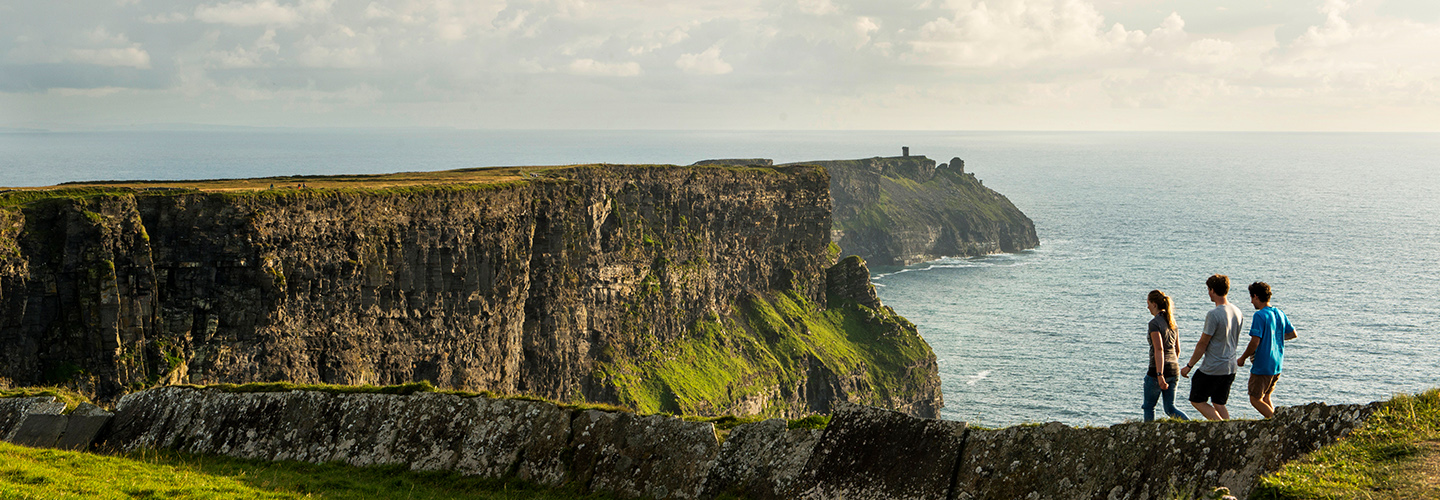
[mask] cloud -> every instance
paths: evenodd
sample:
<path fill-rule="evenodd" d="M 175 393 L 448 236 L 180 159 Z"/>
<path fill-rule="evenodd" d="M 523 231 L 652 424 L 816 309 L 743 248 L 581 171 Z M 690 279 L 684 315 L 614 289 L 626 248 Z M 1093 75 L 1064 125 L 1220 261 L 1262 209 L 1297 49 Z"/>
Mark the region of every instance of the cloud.
<path fill-rule="evenodd" d="M 819 16 L 834 14 L 840 10 L 828 0 L 796 0 L 798 8 L 803 12 L 810 15 Z"/>
<path fill-rule="evenodd" d="M 70 60 L 75 62 L 105 66 L 118 66 L 140 68 L 150 68 L 150 58 L 149 53 L 137 46 L 121 48 L 87 49 L 70 49 Z"/>
<path fill-rule="evenodd" d="M 676 67 L 689 74 L 704 75 L 718 75 L 732 72 L 732 66 L 720 58 L 720 49 L 718 45 L 710 47 L 703 52 L 682 54 L 675 62 Z"/>
<path fill-rule="evenodd" d="M 260 0 L 254 3 L 237 1 L 213 5 L 200 5 L 195 8 L 194 19 L 207 23 L 240 26 L 284 26 L 293 25 L 303 20 L 301 13 L 293 6 L 279 4 L 274 0 Z"/>
<path fill-rule="evenodd" d="M 268 30 L 248 48 L 243 46 L 236 46 L 234 50 L 227 51 L 217 50 L 208 52 L 206 58 L 215 67 L 228 69 L 261 67 L 266 65 L 264 59 L 266 54 L 279 54 L 280 46 L 275 42 L 276 32 L 273 28 Z"/>
<path fill-rule="evenodd" d="M 173 12 L 171 13 L 161 13 L 144 15 L 140 17 L 141 21 L 150 24 L 169 24 L 186 22 L 189 18 L 185 13 Z"/>
<path fill-rule="evenodd" d="M 586 58 L 573 60 L 567 67 L 567 71 L 572 74 L 587 76 L 632 77 L 640 75 L 642 70 L 637 62 L 607 63 Z"/>
<path fill-rule="evenodd" d="M 76 96 L 83 97 L 104 97 L 124 91 L 125 89 L 117 87 L 103 87 L 99 88 L 87 88 L 83 89 L 69 88 L 51 88 L 48 92 L 59 96 L 72 97 Z"/>
<path fill-rule="evenodd" d="M 75 0 L 89 3 L 15 2 L 0 5 L 7 23 L 0 23 L 0 90 L 59 100 L 85 98 L 82 108 L 135 106 L 141 94 L 154 106 L 132 110 L 143 117 L 153 109 L 174 109 L 195 115 L 164 120 L 207 121 L 206 116 L 243 116 L 285 122 L 289 111 L 347 110 L 344 120 L 390 124 L 396 115 L 414 116 L 418 122 L 475 124 L 473 115 L 452 110 L 501 101 L 529 109 L 610 105 L 652 110 L 654 120 L 732 112 L 739 128 L 785 108 L 790 127 L 884 127 L 889 118 L 908 127 L 981 126 L 955 120 L 982 107 L 1018 118 L 1084 110 L 1099 123 L 1112 113 L 1185 111 L 1308 113 L 1317 108 L 1355 110 L 1391 107 L 1419 116 L 1424 110 L 1440 114 L 1440 23 L 1433 15 L 1404 17 L 1362 0 L 1276 0 L 1275 8 L 1233 5 L 1224 14 L 1198 0 L 1168 3 L 1085 0 L 935 0 L 897 3 L 880 0 L 696 0 L 666 3 L 621 0 L 199 0 L 188 2 Z M 545 127 L 544 113 L 534 113 L 524 126 Z M 664 102 L 667 112 L 653 111 L 655 102 Z"/>
<path fill-rule="evenodd" d="M 1091 3 L 1072 0 L 997 0 L 993 2 L 967 3 L 954 9 L 953 15 L 932 20 L 919 28 L 917 38 L 910 42 L 912 62 L 934 65 L 977 68 L 994 67 L 1016 68 L 1047 60 L 1095 57 L 1130 50 L 1143 43 L 1147 37 L 1142 31 L 1128 31 L 1118 23 L 1106 27 L 1104 18 Z M 1156 33 L 1165 36 L 1183 28 L 1183 21 L 1173 14 Z"/>

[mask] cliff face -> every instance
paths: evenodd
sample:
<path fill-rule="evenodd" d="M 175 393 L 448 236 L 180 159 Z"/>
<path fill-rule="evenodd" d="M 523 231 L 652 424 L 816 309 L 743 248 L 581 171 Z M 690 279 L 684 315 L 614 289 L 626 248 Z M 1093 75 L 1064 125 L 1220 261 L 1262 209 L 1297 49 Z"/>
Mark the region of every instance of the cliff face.
<path fill-rule="evenodd" d="M 933 354 L 908 323 L 882 306 L 827 296 L 829 216 L 828 175 L 820 168 L 606 167 L 552 169 L 521 182 L 497 185 L 351 190 L 281 190 L 232 194 L 109 190 L 61 194 L 0 208 L 0 376 L 15 386 L 63 382 L 103 399 L 162 382 L 210 383 L 285 380 L 305 383 L 386 384 L 428 380 L 440 386 L 624 404 L 645 411 L 795 415 L 828 409 L 832 401 L 864 402 L 931 416 L 941 404 Z"/>
<path fill-rule="evenodd" d="M 1040 245 L 1032 221 L 1002 195 L 986 187 L 972 174 L 964 173 L 963 161 L 957 158 L 937 168 L 935 161 L 922 156 L 803 162 L 826 167 L 830 171 L 834 213 L 834 238 L 845 252 L 859 255 L 874 265 L 892 266 L 907 265 L 948 256 L 968 257 L 1001 252 L 1014 252 Z"/>

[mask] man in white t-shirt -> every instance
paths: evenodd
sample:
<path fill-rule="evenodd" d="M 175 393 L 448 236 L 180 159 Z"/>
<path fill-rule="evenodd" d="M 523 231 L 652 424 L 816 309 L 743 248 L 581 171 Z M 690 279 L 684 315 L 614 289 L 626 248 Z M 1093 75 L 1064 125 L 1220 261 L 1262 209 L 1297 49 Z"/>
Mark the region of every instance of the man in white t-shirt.
<path fill-rule="evenodd" d="M 1229 303 L 1227 297 L 1230 284 L 1228 276 L 1215 274 L 1206 280 L 1209 298 L 1217 306 L 1207 313 L 1203 331 L 1188 364 L 1181 369 L 1181 375 L 1187 377 L 1197 362 L 1203 358 L 1192 381 L 1189 400 L 1196 409 L 1209 420 L 1226 420 L 1230 419 L 1226 405 L 1231 387 L 1235 378 L 1237 349 L 1244 318 L 1239 308 Z"/>

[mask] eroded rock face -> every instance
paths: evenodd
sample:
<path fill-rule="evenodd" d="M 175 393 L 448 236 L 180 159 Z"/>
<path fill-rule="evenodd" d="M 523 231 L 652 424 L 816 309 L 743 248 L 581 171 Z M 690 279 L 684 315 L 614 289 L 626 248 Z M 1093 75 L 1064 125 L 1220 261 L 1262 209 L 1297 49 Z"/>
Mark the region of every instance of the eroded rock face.
<path fill-rule="evenodd" d="M 854 499 L 858 500 L 913 499 L 947 500 L 954 479 L 957 462 L 965 449 L 966 425 L 962 422 L 915 418 L 896 412 L 855 405 L 842 405 L 837 410 L 821 441 L 816 447 L 805 468 L 804 478 L 809 487 L 794 492 L 807 499 Z"/>
<path fill-rule="evenodd" d="M 1001 194 L 985 187 L 973 174 L 964 172 L 964 162 L 957 158 L 938 168 L 935 162 L 921 155 L 870 159 L 800 162 L 827 167 L 830 173 L 834 212 L 833 238 L 846 254 L 857 254 L 872 265 L 882 266 L 908 265 L 949 256 L 966 257 L 1036 248 L 1040 244 L 1032 221 Z"/>
<path fill-rule="evenodd" d="M 928 348 L 886 371 L 928 370 L 916 387 L 888 387 L 881 392 L 835 356 L 784 355 L 777 366 L 732 382 L 701 383 L 741 395 L 727 400 L 696 400 L 679 388 L 664 387 L 642 401 L 635 388 L 653 382 L 654 353 L 681 348 L 739 356 L 725 339 L 695 331 L 697 322 L 736 323 L 738 300 L 786 293 L 800 303 L 825 305 L 830 205 L 827 173 L 821 168 L 639 167 L 605 166 L 557 169 L 519 183 L 481 188 L 434 187 L 408 190 L 263 192 L 235 194 L 151 193 L 52 199 L 0 211 L 0 251 L 0 274 L 0 378 L 14 385 L 70 384 L 102 402 L 156 383 L 239 383 L 255 381 L 385 385 L 427 380 L 444 387 L 654 407 L 645 410 L 718 414 L 768 411 L 789 416 L 824 410 L 835 399 L 871 402 L 873 394 L 892 393 L 895 407 L 939 408 L 938 378 Z M 830 377 L 824 394 L 808 390 L 810 372 Z M 764 387 L 736 386 L 763 378 Z"/>
<path fill-rule="evenodd" d="M 786 420 L 772 419 L 759 423 L 739 426 L 732 429 L 705 481 L 705 492 L 701 497 L 710 498 L 725 494 L 754 499 L 786 499 L 801 484 L 810 482 L 802 479 L 806 464 L 824 431 L 811 429 L 788 429 Z"/>

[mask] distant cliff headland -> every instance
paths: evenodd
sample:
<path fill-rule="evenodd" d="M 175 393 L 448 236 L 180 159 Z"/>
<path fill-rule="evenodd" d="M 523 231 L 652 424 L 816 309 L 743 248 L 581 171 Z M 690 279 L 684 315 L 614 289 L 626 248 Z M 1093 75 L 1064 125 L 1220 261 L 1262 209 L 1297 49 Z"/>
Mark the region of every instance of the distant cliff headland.
<path fill-rule="evenodd" d="M 793 416 L 827 411 L 837 402 L 863 403 L 933 417 L 942 403 L 934 355 L 910 323 L 876 301 L 862 260 L 839 258 L 831 237 L 830 172 L 817 166 L 590 166 L 472 170 L 381 176 L 298 177 L 225 181 L 94 183 L 0 193 L 0 385 L 69 385 L 104 402 L 156 384 L 284 381 L 390 385 L 426 379 L 441 387 L 622 404 L 643 412 Z"/>
<path fill-rule="evenodd" d="M 846 253 L 859 255 L 872 265 L 901 266 L 947 257 L 968 257 L 1005 252 L 1015 252 L 1040 246 L 1033 222 L 1001 194 L 988 188 L 972 173 L 966 173 L 963 160 L 954 157 L 949 163 L 937 165 L 935 161 L 922 156 L 906 156 L 852 160 L 805 162 L 825 167 L 830 172 L 833 215 L 832 237 Z"/>

